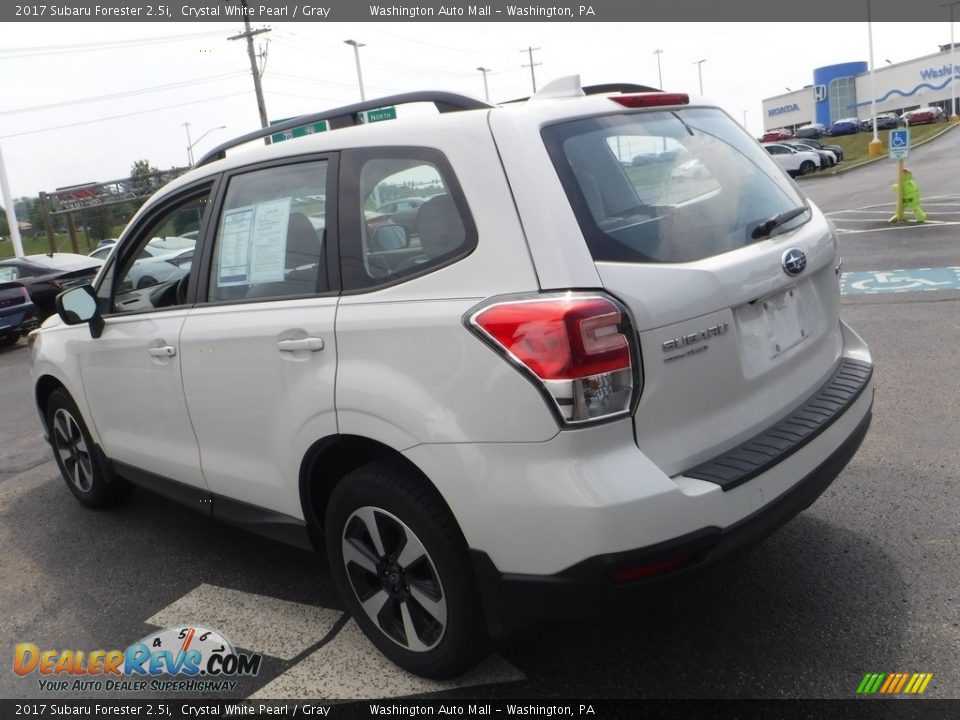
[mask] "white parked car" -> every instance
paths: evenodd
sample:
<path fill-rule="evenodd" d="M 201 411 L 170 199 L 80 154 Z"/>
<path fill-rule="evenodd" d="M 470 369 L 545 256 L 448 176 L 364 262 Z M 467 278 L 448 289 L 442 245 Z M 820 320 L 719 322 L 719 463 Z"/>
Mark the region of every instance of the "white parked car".
<path fill-rule="evenodd" d="M 793 177 L 800 175 L 808 175 L 821 168 L 821 158 L 817 153 L 811 150 L 799 150 L 795 147 L 781 143 L 765 143 L 761 144 L 782 169 Z"/>
<path fill-rule="evenodd" d="M 278 127 L 250 134 L 218 148 L 142 206 L 92 286 L 59 295 L 59 313 L 31 336 L 32 375 L 40 419 L 68 488 L 85 506 L 108 506 L 139 484 L 275 538 L 326 552 L 335 584 L 357 624 L 386 656 L 410 671 L 432 677 L 455 676 L 480 660 L 494 638 L 537 618 L 599 616 L 608 602 L 697 575 L 731 553 L 758 542 L 818 498 L 853 456 L 868 430 L 873 399 L 872 362 L 868 347 L 840 318 L 838 243 L 831 224 L 731 117 L 713 104 L 635 86 L 581 89 L 578 77 L 551 82 L 529 101 L 498 106 L 443 92 L 410 93 L 295 119 L 294 126 L 326 119 L 337 128 L 362 109 L 432 100 L 444 113 L 340 129 L 246 151 L 233 149 Z M 140 290 L 129 280 L 139 253 L 162 228 L 182 229 L 194 218 L 195 259 L 183 277 Z M 371 223 L 364 212 L 403 188 L 428 194 L 409 232 L 400 224 Z M 673 175 L 670 163 L 632 165 L 639 139 L 701 162 L 710 177 Z M 326 199 L 322 230 L 309 220 L 314 196 Z"/>

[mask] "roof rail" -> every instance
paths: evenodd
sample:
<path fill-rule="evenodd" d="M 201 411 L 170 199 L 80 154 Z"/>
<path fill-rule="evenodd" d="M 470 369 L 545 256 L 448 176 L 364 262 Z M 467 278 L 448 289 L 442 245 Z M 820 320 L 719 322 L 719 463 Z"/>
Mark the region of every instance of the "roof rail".
<path fill-rule="evenodd" d="M 469 96 L 443 91 L 415 91 L 365 101 L 320 112 L 304 115 L 239 136 L 216 147 L 207 153 L 196 163 L 195 168 L 226 157 L 226 151 L 252 141 L 323 120 L 328 121 L 332 130 L 361 124 L 358 117 L 361 112 L 390 106 L 426 102 L 432 102 L 440 113 L 491 108 L 496 106 Z"/>

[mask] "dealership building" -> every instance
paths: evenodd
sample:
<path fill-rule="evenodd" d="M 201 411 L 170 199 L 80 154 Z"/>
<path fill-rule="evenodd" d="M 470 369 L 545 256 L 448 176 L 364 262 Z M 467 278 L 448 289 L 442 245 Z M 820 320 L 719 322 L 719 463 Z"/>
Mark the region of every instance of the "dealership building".
<path fill-rule="evenodd" d="M 813 84 L 797 90 L 762 100 L 764 130 L 783 128 L 795 129 L 802 125 L 817 122 L 829 127 L 832 122 L 842 118 L 857 117 L 862 120 L 871 117 L 871 78 L 867 62 L 851 62 L 818 68 L 813 71 Z M 874 69 L 876 112 L 900 112 L 918 107 L 939 106 L 950 116 L 951 80 L 960 77 L 960 43 L 956 55 L 959 64 L 953 65 L 950 45 L 942 46 L 939 53 L 895 64 L 888 63 Z M 960 101 L 960 82 L 955 92 Z"/>

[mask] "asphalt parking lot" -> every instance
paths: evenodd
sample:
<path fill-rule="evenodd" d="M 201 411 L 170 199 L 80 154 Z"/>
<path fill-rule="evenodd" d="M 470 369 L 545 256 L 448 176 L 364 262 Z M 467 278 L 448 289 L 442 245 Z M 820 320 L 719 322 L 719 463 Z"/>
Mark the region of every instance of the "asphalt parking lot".
<path fill-rule="evenodd" d="M 14 644 L 29 641 L 42 648 L 122 649 L 162 627 L 193 623 L 218 628 L 242 648 L 265 655 L 259 676 L 242 680 L 223 697 L 347 698 L 411 696 L 511 698 L 853 698 L 865 673 L 933 673 L 925 698 L 960 698 L 960 457 L 959 352 L 960 306 L 960 204 L 954 159 L 960 152 L 960 129 L 912 152 L 909 163 L 924 196 L 929 222 L 889 226 L 894 163 L 886 160 L 840 176 L 804 179 L 800 185 L 837 224 L 844 261 L 843 316 L 869 343 L 877 366 L 873 425 L 857 456 L 820 500 L 734 566 L 675 597 L 611 616 L 601 610 L 577 623 L 533 628 L 503 641 L 483 666 L 452 683 L 433 683 L 403 673 L 385 662 L 344 615 L 322 558 L 229 527 L 139 490 L 122 507 L 97 513 L 83 509 L 63 487 L 32 407 L 25 342 L 0 353 L 0 635 L 3 639 L 0 698 L 43 697 L 35 677 L 19 677 L 9 670 Z M 126 697 L 127 692 L 91 692 L 90 697 Z"/>

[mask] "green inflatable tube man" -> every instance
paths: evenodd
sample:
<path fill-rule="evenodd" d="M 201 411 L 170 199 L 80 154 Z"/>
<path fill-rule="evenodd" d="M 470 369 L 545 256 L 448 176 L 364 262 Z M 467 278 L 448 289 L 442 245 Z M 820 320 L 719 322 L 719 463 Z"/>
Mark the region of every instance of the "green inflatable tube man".
<path fill-rule="evenodd" d="M 926 214 L 920 204 L 920 192 L 910 170 L 904 168 L 903 173 L 904 182 L 903 193 L 903 202 L 905 210 L 910 210 L 915 220 L 921 223 L 926 220 Z M 891 218 L 890 222 L 897 222 L 902 220 L 895 215 Z M 898 184 L 894 183 L 891 187 L 895 192 L 898 188 Z"/>

